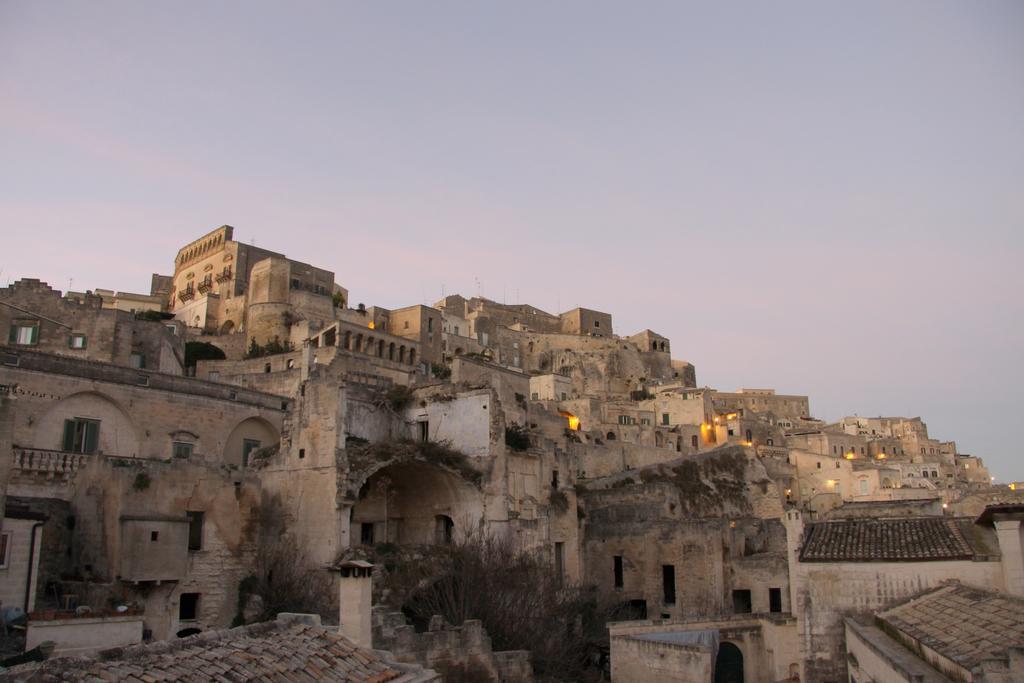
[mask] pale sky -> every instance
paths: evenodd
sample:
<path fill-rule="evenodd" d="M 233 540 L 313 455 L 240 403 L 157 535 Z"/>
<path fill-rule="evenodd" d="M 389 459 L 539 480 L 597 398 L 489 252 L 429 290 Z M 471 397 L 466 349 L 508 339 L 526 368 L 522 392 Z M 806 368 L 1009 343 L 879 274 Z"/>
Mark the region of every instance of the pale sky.
<path fill-rule="evenodd" d="M 956 440 L 963 451 L 984 457 L 999 480 L 1024 479 L 1019 431 L 1024 380 L 1024 3 L 1017 0 L 830 2 L 278 2 L 48 2 L 0 0 L 0 283 L 36 276 L 59 288 L 147 291 L 151 272 L 170 273 L 177 247 L 227 222 L 238 238 L 332 270 L 357 302 L 393 307 L 437 300 L 443 291 L 532 304 L 553 312 L 581 305 L 611 312 L 620 335 L 650 328 L 671 338 L 674 356 L 696 364 L 699 383 L 721 388 L 764 387 L 810 395 L 813 414 L 831 420 L 850 414 L 923 416 L 933 437 Z"/>

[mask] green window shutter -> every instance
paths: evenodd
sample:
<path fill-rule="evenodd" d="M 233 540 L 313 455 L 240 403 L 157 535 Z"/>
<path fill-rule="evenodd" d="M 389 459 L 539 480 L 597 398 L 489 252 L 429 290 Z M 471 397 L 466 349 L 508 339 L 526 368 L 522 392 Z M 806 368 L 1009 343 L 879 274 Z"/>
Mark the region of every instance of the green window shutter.
<path fill-rule="evenodd" d="M 12 324 L 9 331 L 9 343 L 13 345 L 17 343 L 17 332 L 18 328 L 16 325 Z"/>
<path fill-rule="evenodd" d="M 69 452 L 73 450 L 74 440 L 75 424 L 74 420 L 64 420 L 63 443 L 63 450 Z"/>
<path fill-rule="evenodd" d="M 30 344 L 34 345 L 38 342 L 39 325 L 37 324 L 31 327 Z"/>
<path fill-rule="evenodd" d="M 92 454 L 96 452 L 98 445 L 99 422 L 89 422 L 85 423 L 85 446 L 83 452 L 87 454 Z"/>

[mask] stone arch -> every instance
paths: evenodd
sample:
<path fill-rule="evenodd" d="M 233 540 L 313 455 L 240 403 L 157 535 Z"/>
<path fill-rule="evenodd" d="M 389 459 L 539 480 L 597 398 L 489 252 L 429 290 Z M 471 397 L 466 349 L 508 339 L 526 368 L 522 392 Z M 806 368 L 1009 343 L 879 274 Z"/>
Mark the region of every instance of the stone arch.
<path fill-rule="evenodd" d="M 244 467 L 251 458 L 252 451 L 277 445 L 281 439 L 277 429 L 267 420 L 258 416 L 252 416 L 239 421 L 229 434 L 225 442 L 225 448 L 223 456 L 223 463 L 240 467 Z"/>
<path fill-rule="evenodd" d="M 430 463 L 408 459 L 394 462 L 378 469 L 367 477 L 358 490 L 358 498 L 352 508 L 351 517 L 350 538 L 353 545 L 387 542 L 401 544 L 427 544 L 450 543 L 473 531 L 483 520 L 483 502 L 481 493 L 476 486 L 457 474 Z"/>
<path fill-rule="evenodd" d="M 464 351 L 461 347 L 457 347 L 453 353 L 457 356 L 463 355 Z"/>
<path fill-rule="evenodd" d="M 52 405 L 36 422 L 33 434 L 33 443 L 26 445 L 36 448 L 64 451 L 64 421 L 78 418 L 99 421 L 99 431 L 95 453 L 126 457 L 139 457 L 140 431 L 131 416 L 117 400 L 107 394 L 92 390 L 73 393 L 64 397 Z"/>
<path fill-rule="evenodd" d="M 362 351 L 363 343 L 363 335 L 360 333 L 356 333 L 354 340 L 354 345 L 352 349 L 354 351 Z"/>
<path fill-rule="evenodd" d="M 390 342 L 388 349 L 388 359 L 394 362 L 395 358 L 396 345 L 394 342 Z"/>
<path fill-rule="evenodd" d="M 399 353 L 398 362 L 405 363 L 406 357 L 406 348 L 404 344 L 399 347 Z"/>
<path fill-rule="evenodd" d="M 376 356 L 383 358 L 385 345 L 385 341 L 382 339 L 377 342 L 377 347 Z"/>
<path fill-rule="evenodd" d="M 676 440 L 676 450 L 677 452 L 681 452 L 682 448 L 682 438 L 680 435 Z"/>
<path fill-rule="evenodd" d="M 351 331 L 346 330 L 343 335 L 342 340 L 342 348 L 347 350 L 351 350 L 352 339 L 352 335 Z"/>
<path fill-rule="evenodd" d="M 616 435 L 613 431 L 609 431 L 606 435 L 606 439 L 610 441 L 611 441 L 616 439 Z"/>
<path fill-rule="evenodd" d="M 235 329 L 235 324 L 233 320 L 228 320 L 224 322 L 220 329 L 220 334 L 224 335 L 233 333 Z"/>
<path fill-rule="evenodd" d="M 663 447 L 664 443 L 664 438 L 660 431 L 655 430 L 655 447 Z"/>
<path fill-rule="evenodd" d="M 729 641 L 722 641 L 719 646 L 714 669 L 714 683 L 744 683 L 744 659 L 742 651 L 738 645 Z"/>
<path fill-rule="evenodd" d="M 408 361 L 410 365 L 415 365 L 416 361 L 416 348 L 409 348 L 409 356 Z"/>

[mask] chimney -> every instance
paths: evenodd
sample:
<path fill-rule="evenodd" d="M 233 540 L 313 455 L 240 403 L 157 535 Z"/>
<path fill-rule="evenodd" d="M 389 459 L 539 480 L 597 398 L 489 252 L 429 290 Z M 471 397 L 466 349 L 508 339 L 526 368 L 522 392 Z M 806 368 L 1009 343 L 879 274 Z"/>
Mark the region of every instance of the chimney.
<path fill-rule="evenodd" d="M 339 631 L 359 647 L 372 648 L 372 623 L 371 600 L 373 564 L 360 560 L 348 560 L 331 568 L 339 573 Z"/>
<path fill-rule="evenodd" d="M 1024 543 L 1022 543 L 1022 535 L 1021 520 L 1010 515 L 996 514 L 993 518 L 1002 560 L 1006 593 L 1017 596 L 1024 596 Z"/>

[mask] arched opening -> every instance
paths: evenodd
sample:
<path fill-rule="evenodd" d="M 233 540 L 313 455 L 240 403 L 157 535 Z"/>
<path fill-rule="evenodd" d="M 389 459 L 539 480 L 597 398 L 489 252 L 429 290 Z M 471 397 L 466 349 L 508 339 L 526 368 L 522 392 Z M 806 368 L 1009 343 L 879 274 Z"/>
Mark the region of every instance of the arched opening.
<path fill-rule="evenodd" d="M 745 433 L 747 443 L 752 441 L 752 430 L 748 429 L 747 429 Z"/>
<path fill-rule="evenodd" d="M 264 364 L 264 373 L 270 373 L 272 370 L 272 363 L 268 362 Z"/>
<path fill-rule="evenodd" d="M 413 365 L 415 364 L 416 360 L 416 349 L 414 348 L 410 348 L 409 351 L 409 363 Z"/>
<path fill-rule="evenodd" d="M 652 340 L 652 351 L 657 351 L 657 342 L 653 342 Z"/>
<path fill-rule="evenodd" d="M 363 351 L 371 355 L 375 346 L 376 339 L 371 336 L 367 338 L 366 345 Z"/>
<path fill-rule="evenodd" d="M 664 443 L 663 437 L 660 431 L 655 431 L 655 443 L 656 447 L 662 447 Z"/>
<path fill-rule="evenodd" d="M 699 442 L 698 437 L 696 434 L 691 436 L 691 444 L 692 448 L 697 449 L 699 448 Z"/>
<path fill-rule="evenodd" d="M 609 431 L 606 435 L 606 439 L 610 441 L 616 439 L 616 436 L 614 432 Z"/>
<path fill-rule="evenodd" d="M 678 437 L 676 441 L 676 450 L 677 452 L 681 452 L 682 446 L 682 437 Z"/>
<path fill-rule="evenodd" d="M 379 340 L 377 347 L 377 356 L 383 358 L 385 344 L 384 340 Z"/>
<path fill-rule="evenodd" d="M 448 515 L 437 515 L 435 518 L 435 543 L 438 545 L 450 545 L 454 537 L 454 522 Z"/>
<path fill-rule="evenodd" d="M 728 641 L 720 643 L 715 663 L 714 678 L 714 683 L 744 683 L 744 668 L 742 651 L 734 644 Z"/>
<path fill-rule="evenodd" d="M 356 334 L 354 342 L 353 351 L 362 351 L 363 345 L 363 335 L 360 333 Z"/>
<path fill-rule="evenodd" d="M 102 454 L 125 457 L 137 457 L 139 448 L 139 434 L 134 421 L 118 402 L 106 395 L 96 391 L 86 391 L 67 396 L 55 402 L 35 423 L 31 444 L 26 444 L 36 448 L 87 454 Z"/>
<path fill-rule="evenodd" d="M 528 352 L 533 353 L 534 349 L 534 343 L 535 342 L 531 341 L 528 344 Z"/>
<path fill-rule="evenodd" d="M 388 359 L 394 362 L 395 356 L 396 346 L 394 342 L 390 342 L 388 349 Z"/>
<path fill-rule="evenodd" d="M 455 355 L 458 356 L 462 355 L 464 352 L 462 348 L 461 347 L 457 347 L 454 352 Z"/>
<path fill-rule="evenodd" d="M 660 350 L 662 351 L 666 351 L 666 346 L 665 342 L 661 342 L 660 345 Z"/>
<path fill-rule="evenodd" d="M 479 491 L 468 482 L 454 474 L 429 464 L 413 461 L 388 466 L 370 476 L 360 490 L 358 500 L 352 510 L 350 534 L 353 544 L 372 545 L 384 542 L 409 545 L 449 544 L 453 542 L 484 516 Z M 457 530 L 455 519 L 460 524 Z"/>
<path fill-rule="evenodd" d="M 406 348 L 403 344 L 399 348 L 399 353 L 398 362 L 404 363 L 406 359 Z"/>
<path fill-rule="evenodd" d="M 250 417 L 240 422 L 230 433 L 226 442 L 224 457 L 224 463 L 245 468 L 249 463 L 255 451 L 277 444 L 280 439 L 278 432 L 269 422 L 262 418 L 256 417 Z"/>
<path fill-rule="evenodd" d="M 233 333 L 235 329 L 235 324 L 233 320 L 228 320 L 221 326 L 220 330 L 220 334 L 224 335 Z"/>
<path fill-rule="evenodd" d="M 352 337 L 352 333 L 346 330 L 343 336 L 343 340 L 342 347 L 348 350 L 351 350 Z"/>

